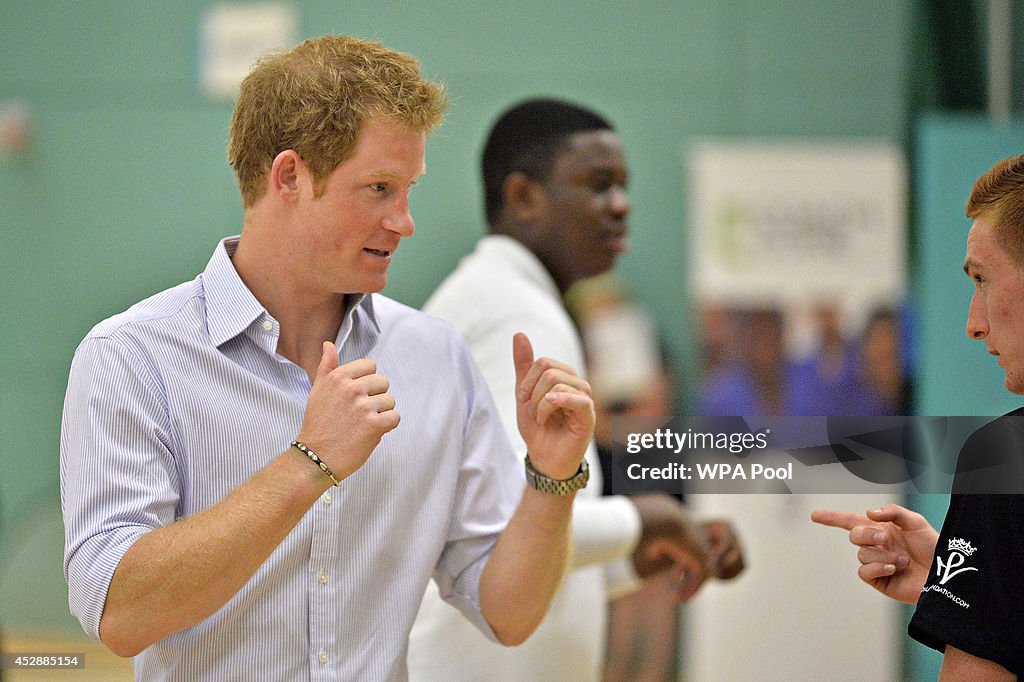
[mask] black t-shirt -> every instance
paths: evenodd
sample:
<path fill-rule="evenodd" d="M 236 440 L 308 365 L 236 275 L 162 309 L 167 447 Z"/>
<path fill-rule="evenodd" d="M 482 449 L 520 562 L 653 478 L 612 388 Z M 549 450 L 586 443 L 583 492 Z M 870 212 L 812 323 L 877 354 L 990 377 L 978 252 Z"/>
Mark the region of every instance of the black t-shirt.
<path fill-rule="evenodd" d="M 1024 676 L 1024 494 L 979 494 L 974 491 L 992 488 L 978 485 L 979 466 L 972 452 L 990 453 L 995 446 L 1002 451 L 995 467 L 1004 483 L 998 489 L 1024 491 L 1024 421 L 1022 408 L 980 430 L 961 450 L 954 492 L 938 541 L 932 567 L 908 629 L 910 637 L 942 652 L 947 644 L 978 657 L 993 661 L 1019 676 Z M 991 475 L 992 467 L 985 466 L 980 469 Z M 957 491 L 972 490 L 971 494 Z"/>

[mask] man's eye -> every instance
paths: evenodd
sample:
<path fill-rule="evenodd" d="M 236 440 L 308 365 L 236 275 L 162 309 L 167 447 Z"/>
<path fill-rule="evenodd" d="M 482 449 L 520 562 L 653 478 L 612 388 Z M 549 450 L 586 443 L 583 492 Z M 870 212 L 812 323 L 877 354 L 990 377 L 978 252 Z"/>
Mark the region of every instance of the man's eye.
<path fill-rule="evenodd" d="M 387 187 L 386 183 L 374 183 L 369 186 L 375 192 L 382 193 L 386 191 Z"/>

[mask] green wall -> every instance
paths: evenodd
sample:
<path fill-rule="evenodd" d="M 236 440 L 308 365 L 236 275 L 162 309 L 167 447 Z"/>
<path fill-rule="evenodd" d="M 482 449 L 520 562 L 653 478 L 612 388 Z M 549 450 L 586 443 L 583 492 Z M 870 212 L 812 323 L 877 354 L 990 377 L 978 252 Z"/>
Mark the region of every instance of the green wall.
<path fill-rule="evenodd" d="M 683 153 L 694 136 L 868 137 L 906 143 L 915 9 L 913 0 L 814 1 L 810 0 L 684 0 L 637 3 L 527 1 L 492 3 L 444 0 L 390 4 L 302 1 L 296 2 L 303 37 L 332 31 L 370 37 L 420 57 L 426 73 L 447 82 L 453 101 L 450 116 L 428 146 L 428 173 L 413 194 L 418 234 L 401 248 L 386 293 L 418 306 L 482 231 L 476 157 L 485 129 L 502 108 L 518 98 L 539 94 L 559 95 L 592 104 L 618 124 L 632 167 L 634 249 L 619 269 L 665 328 L 678 365 L 685 368 L 692 360 L 684 274 L 687 203 Z M 144 296 L 196 275 L 220 236 L 239 231 L 241 212 L 233 179 L 224 159 L 230 105 L 203 100 L 195 86 L 197 19 L 213 3 L 187 0 L 164 3 L 117 0 L 0 2 L 0 100 L 23 97 L 33 109 L 35 142 L 26 158 L 0 161 L 0 245 L 4 319 L 15 321 L 0 354 L 0 563 L 33 519 L 53 514 L 58 498 L 58 428 L 66 375 L 74 347 L 92 324 Z M 15 625 L 28 616 L 3 609 L 2 620 Z"/>

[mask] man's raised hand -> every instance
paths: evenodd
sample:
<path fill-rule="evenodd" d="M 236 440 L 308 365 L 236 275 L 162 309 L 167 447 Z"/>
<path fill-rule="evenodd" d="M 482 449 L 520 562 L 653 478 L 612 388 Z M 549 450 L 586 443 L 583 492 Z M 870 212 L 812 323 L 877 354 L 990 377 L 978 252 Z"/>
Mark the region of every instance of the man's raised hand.
<path fill-rule="evenodd" d="M 595 413 L 589 384 L 577 375 L 573 369 L 563 363 L 547 358 L 534 359 L 532 346 L 526 334 L 518 333 L 513 337 L 513 357 L 516 375 L 516 394 L 518 427 L 527 447 L 532 464 L 539 472 L 553 479 L 567 479 L 576 474 L 585 451 L 592 437 L 595 420 Z"/>

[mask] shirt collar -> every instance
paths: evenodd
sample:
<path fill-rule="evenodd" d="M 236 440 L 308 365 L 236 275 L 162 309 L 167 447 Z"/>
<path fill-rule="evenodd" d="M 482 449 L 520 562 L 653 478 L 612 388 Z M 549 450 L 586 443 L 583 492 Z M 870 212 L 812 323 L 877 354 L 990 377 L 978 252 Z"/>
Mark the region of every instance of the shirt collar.
<path fill-rule="evenodd" d="M 545 290 L 554 298 L 561 298 L 561 293 L 555 281 L 544 265 L 534 253 L 519 241 L 506 235 L 490 233 L 485 235 L 478 241 L 476 249 L 487 257 L 495 256 L 502 261 L 512 263 L 525 278 Z"/>
<path fill-rule="evenodd" d="M 218 245 L 203 272 L 202 279 L 206 303 L 207 324 L 212 343 L 218 346 L 246 331 L 254 322 L 263 319 L 276 325 L 276 321 L 245 285 L 235 269 L 231 259 L 239 243 L 239 235 L 223 239 Z M 357 310 L 363 311 L 361 316 L 376 334 L 380 334 L 380 325 L 374 311 L 371 294 L 351 294 L 346 297 L 348 305 L 342 328 L 349 327 L 348 318 L 355 319 Z"/>
<path fill-rule="evenodd" d="M 255 321 L 264 315 L 269 316 L 265 309 L 247 288 L 235 269 L 231 260 L 239 241 L 238 235 L 224 239 L 218 244 L 203 273 L 203 286 L 206 303 L 207 324 L 212 342 L 218 346 L 240 334 Z"/>

